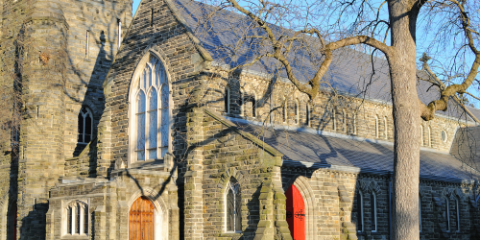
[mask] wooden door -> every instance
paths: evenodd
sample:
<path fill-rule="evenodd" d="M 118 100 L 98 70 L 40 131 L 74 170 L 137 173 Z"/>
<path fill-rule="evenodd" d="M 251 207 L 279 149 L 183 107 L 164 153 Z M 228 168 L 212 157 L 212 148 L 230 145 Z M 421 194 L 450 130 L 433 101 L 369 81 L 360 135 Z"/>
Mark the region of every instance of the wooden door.
<path fill-rule="evenodd" d="M 129 216 L 129 240 L 154 240 L 154 206 L 152 202 L 145 197 L 140 197 L 133 203 L 130 209 Z"/>
<path fill-rule="evenodd" d="M 286 191 L 286 217 L 293 240 L 305 240 L 305 220 L 306 222 L 305 212 L 304 201 L 302 196 L 298 189 L 293 185 Z"/>

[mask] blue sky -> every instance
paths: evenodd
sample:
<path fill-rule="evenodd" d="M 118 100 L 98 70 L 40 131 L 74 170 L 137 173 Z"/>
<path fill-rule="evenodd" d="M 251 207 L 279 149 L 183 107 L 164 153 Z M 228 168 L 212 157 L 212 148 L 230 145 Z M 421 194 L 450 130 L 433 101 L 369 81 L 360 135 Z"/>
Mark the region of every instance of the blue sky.
<path fill-rule="evenodd" d="M 140 2 L 140 0 L 133 0 L 133 15 L 134 15 Z"/>

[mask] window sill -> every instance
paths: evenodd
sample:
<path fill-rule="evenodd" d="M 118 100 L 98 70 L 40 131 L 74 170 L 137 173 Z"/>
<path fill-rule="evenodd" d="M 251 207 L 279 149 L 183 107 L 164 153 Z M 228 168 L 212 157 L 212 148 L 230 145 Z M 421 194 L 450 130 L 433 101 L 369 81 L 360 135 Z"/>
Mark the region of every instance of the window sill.
<path fill-rule="evenodd" d="M 238 239 L 238 238 L 242 237 L 243 233 L 241 232 L 227 232 L 219 234 L 219 237 L 225 237 L 234 239 Z"/>
<path fill-rule="evenodd" d="M 140 168 L 144 169 L 155 168 L 163 166 L 164 162 L 164 160 L 162 159 L 157 159 L 155 160 L 141 161 L 137 161 L 133 163 L 130 164 L 128 168 Z"/>

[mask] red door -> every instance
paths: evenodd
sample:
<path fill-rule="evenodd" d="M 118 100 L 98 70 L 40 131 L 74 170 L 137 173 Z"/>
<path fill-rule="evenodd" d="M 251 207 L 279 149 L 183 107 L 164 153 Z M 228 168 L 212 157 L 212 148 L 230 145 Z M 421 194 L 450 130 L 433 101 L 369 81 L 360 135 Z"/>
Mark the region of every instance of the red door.
<path fill-rule="evenodd" d="M 129 240 L 154 240 L 154 207 L 151 201 L 144 197 L 139 197 L 132 205 L 129 214 Z"/>
<path fill-rule="evenodd" d="M 286 191 L 286 216 L 287 222 L 289 226 L 289 229 L 294 240 L 305 240 L 305 212 L 304 201 L 298 189 L 293 185 Z"/>

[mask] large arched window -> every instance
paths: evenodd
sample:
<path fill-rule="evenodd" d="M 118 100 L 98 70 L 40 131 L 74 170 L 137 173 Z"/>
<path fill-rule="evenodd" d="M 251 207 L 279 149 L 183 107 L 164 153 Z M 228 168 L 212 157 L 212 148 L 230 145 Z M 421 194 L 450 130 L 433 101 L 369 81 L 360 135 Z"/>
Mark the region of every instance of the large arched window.
<path fill-rule="evenodd" d="M 163 158 L 168 149 L 169 129 L 169 87 L 165 69 L 158 59 L 150 55 L 149 61 L 145 64 L 144 68 L 139 77 L 136 87 L 134 111 L 135 115 L 134 123 L 135 135 L 135 160 L 140 161 L 153 160 Z"/>
<path fill-rule="evenodd" d="M 228 185 L 226 193 L 226 232 L 242 232 L 241 204 L 241 196 L 240 187 L 238 183 L 233 179 L 231 179 Z"/>
<path fill-rule="evenodd" d="M 78 143 L 84 144 L 88 144 L 91 140 L 93 135 L 93 115 L 91 111 L 87 108 L 86 107 L 82 107 L 78 116 L 78 137 L 77 139 Z"/>

